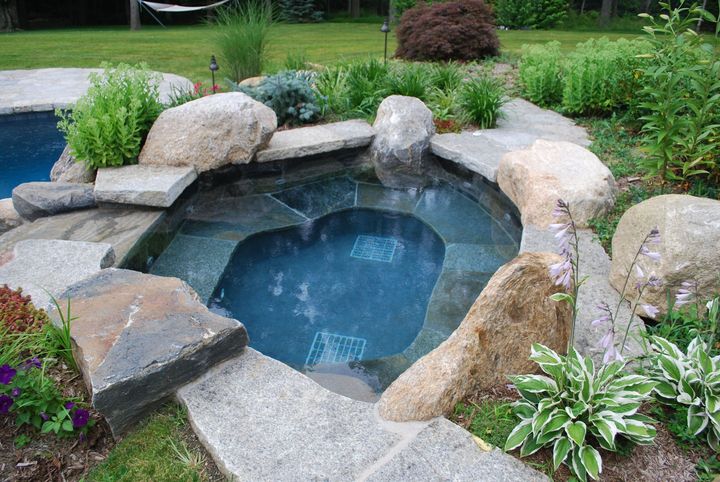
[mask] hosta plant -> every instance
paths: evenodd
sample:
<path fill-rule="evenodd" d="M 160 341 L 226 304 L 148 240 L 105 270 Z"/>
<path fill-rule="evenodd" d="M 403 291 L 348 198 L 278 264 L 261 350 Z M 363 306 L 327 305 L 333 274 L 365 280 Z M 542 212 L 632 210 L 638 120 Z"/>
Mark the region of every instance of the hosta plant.
<path fill-rule="evenodd" d="M 687 353 L 683 353 L 676 345 L 660 337 L 653 337 L 653 347 L 656 351 L 652 371 L 657 383 L 655 390 L 658 400 L 669 405 L 684 405 L 688 407 L 687 425 L 691 433 L 696 436 L 706 433 L 708 443 L 713 450 L 720 451 L 720 356 L 710 357 L 707 345 L 700 337 L 696 337 L 688 346 Z"/>
<path fill-rule="evenodd" d="M 505 447 L 506 451 L 520 447 L 520 456 L 531 455 L 543 447 L 552 447 L 555 470 L 564 462 L 576 477 L 584 482 L 589 477 L 596 479 L 602 470 L 602 460 L 596 446 L 615 452 L 619 438 L 623 438 L 635 444 L 650 444 L 654 439 L 656 431 L 650 418 L 638 413 L 641 404 L 649 399 L 657 382 L 642 375 L 629 375 L 624 372 L 625 362 L 613 361 L 596 370 L 592 358 L 580 356 L 572 347 L 566 357 L 540 344 L 533 344 L 530 358 L 548 375 L 522 375 L 509 377 L 522 398 L 513 404 L 514 413 L 520 418 L 520 422 L 509 435 Z"/>

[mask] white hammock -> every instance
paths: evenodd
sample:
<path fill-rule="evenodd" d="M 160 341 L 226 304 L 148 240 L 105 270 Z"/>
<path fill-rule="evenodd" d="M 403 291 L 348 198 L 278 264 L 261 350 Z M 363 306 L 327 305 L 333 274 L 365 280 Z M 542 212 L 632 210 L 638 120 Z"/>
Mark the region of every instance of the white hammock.
<path fill-rule="evenodd" d="M 158 12 L 178 13 L 212 9 L 222 5 L 231 0 L 223 0 L 209 5 L 201 6 L 184 6 L 180 5 L 139 0 L 141 4 L 150 8 Z"/>

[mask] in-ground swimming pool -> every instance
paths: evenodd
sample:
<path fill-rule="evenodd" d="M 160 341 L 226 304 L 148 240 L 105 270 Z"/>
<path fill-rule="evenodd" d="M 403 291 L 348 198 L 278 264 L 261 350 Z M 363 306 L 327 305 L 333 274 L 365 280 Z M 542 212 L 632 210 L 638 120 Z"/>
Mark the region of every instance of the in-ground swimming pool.
<path fill-rule="evenodd" d="M 24 113 L 22 114 L 0 115 L 0 199 L 10 197 L 14 187 L 24 182 L 49 180 L 50 170 L 66 145 L 63 135 L 57 130 L 57 119 L 53 113 Z"/>
<path fill-rule="evenodd" d="M 440 179 L 423 189 L 388 189 L 372 177 L 344 175 L 284 188 L 285 184 L 251 179 L 201 192 L 193 199 L 169 245 L 145 267 L 152 274 L 178 277 L 188 282 L 213 311 L 242 321 L 248 329 L 250 346 L 297 369 L 332 390 L 358 399 L 373 400 L 403 371 L 442 342 L 456 329 L 495 270 L 516 255 L 521 231 L 514 207 L 500 199 L 490 186 L 475 187 L 474 195 Z"/>

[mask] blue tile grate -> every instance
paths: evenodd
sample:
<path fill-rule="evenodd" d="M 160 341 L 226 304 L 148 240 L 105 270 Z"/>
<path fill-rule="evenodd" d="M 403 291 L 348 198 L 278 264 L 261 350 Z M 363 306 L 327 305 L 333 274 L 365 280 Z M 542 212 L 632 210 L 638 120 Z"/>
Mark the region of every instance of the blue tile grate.
<path fill-rule="evenodd" d="M 356 240 L 350 255 L 356 258 L 367 260 L 386 262 L 392 262 L 394 254 L 397 244 L 397 240 L 393 238 L 380 237 L 365 235 L 359 235 Z"/>
<path fill-rule="evenodd" d="M 306 365 L 314 365 L 324 363 L 342 363 L 361 360 L 365 347 L 366 343 L 365 339 L 322 332 L 317 332 L 307 357 L 306 360 Z"/>

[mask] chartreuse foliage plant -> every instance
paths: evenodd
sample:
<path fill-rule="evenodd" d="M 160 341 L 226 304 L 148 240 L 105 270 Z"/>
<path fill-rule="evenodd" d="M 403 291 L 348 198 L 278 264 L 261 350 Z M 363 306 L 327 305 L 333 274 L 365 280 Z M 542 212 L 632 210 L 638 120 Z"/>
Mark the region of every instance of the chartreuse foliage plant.
<path fill-rule="evenodd" d="M 163 108 L 159 100 L 160 75 L 149 71 L 144 63 L 134 66 L 120 64 L 114 67 L 103 63 L 104 73 L 90 73 L 90 86 L 86 94 L 78 100 L 72 111 L 55 112 L 61 119 L 57 127 L 63 132 L 72 154 L 77 160 L 82 161 L 90 168 L 96 168 L 136 163 L 143 139 Z"/>
<path fill-rule="evenodd" d="M 529 100 L 542 106 L 548 106 L 555 105 L 561 102 L 563 89 L 562 78 L 562 67 L 563 57 L 560 50 L 560 42 L 553 41 L 543 45 L 523 45 L 519 66 L 519 78 L 523 95 Z"/>
<path fill-rule="evenodd" d="M 638 413 L 638 409 L 651 395 L 658 382 L 654 381 L 643 375 L 629 375 L 624 372 L 625 362 L 613 361 L 597 369 L 590 358 L 581 356 L 571 347 L 567 356 L 559 355 L 551 349 L 540 344 L 533 344 L 530 359 L 537 363 L 545 375 L 522 375 L 510 377 L 522 398 L 513 404 L 514 413 L 520 418 L 520 422 L 509 435 L 505 445 L 505 451 L 520 447 L 520 456 L 531 455 L 543 447 L 552 447 L 554 469 L 565 463 L 579 480 L 597 479 L 602 470 L 602 458 L 595 445 L 614 452 L 621 438 L 636 444 L 651 444 L 656 434 L 652 419 Z"/>

